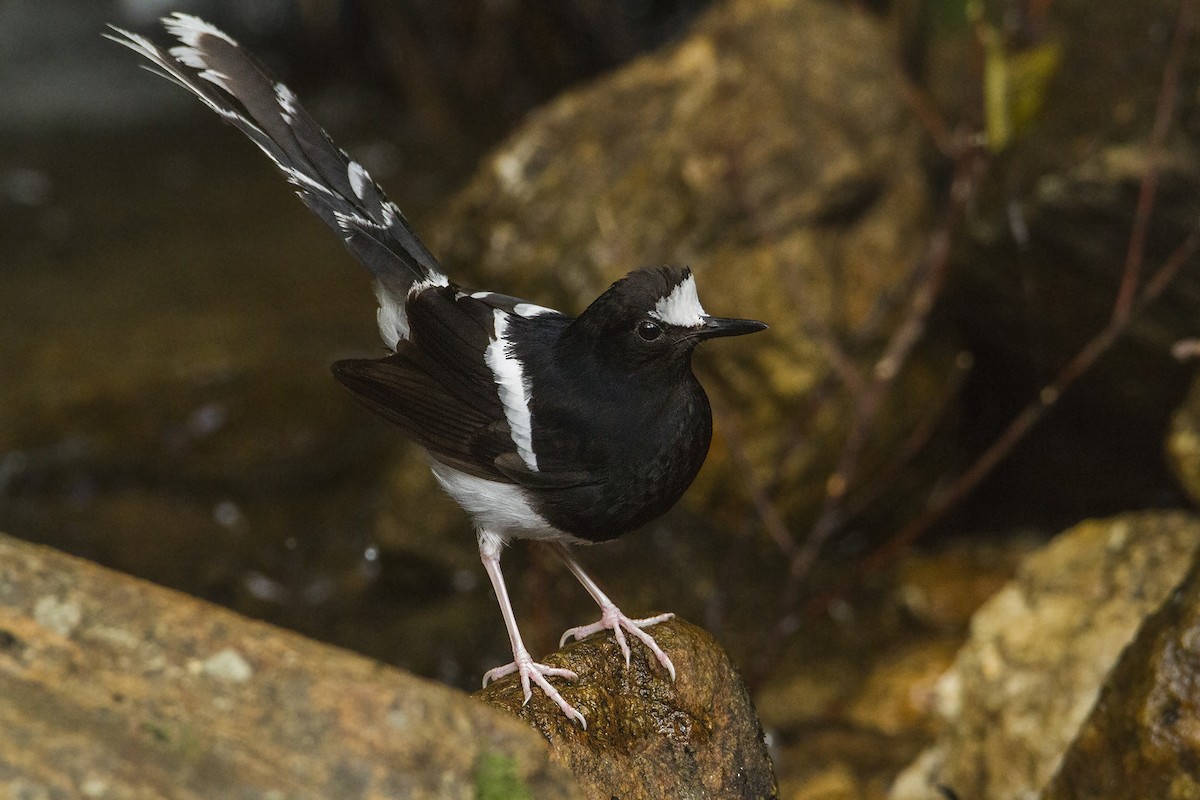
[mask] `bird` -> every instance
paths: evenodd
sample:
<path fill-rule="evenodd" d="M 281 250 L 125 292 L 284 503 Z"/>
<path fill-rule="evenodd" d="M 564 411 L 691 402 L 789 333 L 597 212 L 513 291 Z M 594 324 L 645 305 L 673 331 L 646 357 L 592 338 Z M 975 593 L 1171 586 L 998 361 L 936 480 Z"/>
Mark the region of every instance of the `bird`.
<path fill-rule="evenodd" d="M 768 327 L 761 321 L 710 316 L 700 304 L 694 275 L 688 267 L 666 266 L 637 269 L 614 283 L 575 317 L 507 294 L 466 289 L 452 282 L 401 212 L 359 162 L 335 145 L 286 85 L 278 81 L 229 35 L 201 18 L 177 12 L 160 20 L 177 43 L 166 50 L 143 36 L 112 25 L 106 37 L 149 59 L 143 67 L 180 85 L 256 144 L 283 174 L 303 202 L 332 229 L 374 278 L 378 327 L 389 354 L 382 358 L 341 360 L 332 365 L 333 375 L 353 396 L 425 450 L 435 479 L 473 520 L 482 563 L 494 589 L 511 644 L 513 661 L 485 673 L 483 685 L 516 672 L 527 704 L 535 685 L 569 718 L 586 730 L 587 720 L 548 679 L 580 680 L 576 672 L 534 661 L 521 635 L 500 565 L 502 547 L 517 539 L 545 541 L 600 607 L 600 620 L 566 630 L 558 644 L 611 630 L 628 668 L 631 657 L 629 637 L 639 640 L 674 681 L 675 665 L 646 629 L 674 617 L 670 612 L 636 620 L 623 613 L 582 568 L 569 547 L 614 539 L 658 518 L 677 502 L 703 465 L 712 437 L 711 407 L 691 367 L 693 351 L 706 340 L 749 334 Z"/>

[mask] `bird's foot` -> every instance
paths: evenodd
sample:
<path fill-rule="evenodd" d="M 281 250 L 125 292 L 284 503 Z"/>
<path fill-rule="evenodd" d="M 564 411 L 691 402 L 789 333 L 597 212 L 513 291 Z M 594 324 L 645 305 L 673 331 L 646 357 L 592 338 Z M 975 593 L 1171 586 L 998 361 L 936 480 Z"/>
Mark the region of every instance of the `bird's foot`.
<path fill-rule="evenodd" d="M 531 682 L 539 687 L 549 699 L 555 702 L 563 713 L 586 730 L 587 726 L 585 717 L 564 699 L 558 690 L 547 681 L 546 677 L 561 677 L 574 681 L 578 681 L 578 674 L 568 669 L 554 667 L 534 661 L 526 649 L 522 648 L 514 651 L 514 662 L 489 670 L 483 677 L 483 686 L 515 672 L 519 674 L 524 696 L 524 703 L 528 704 L 532 695 Z"/>
<path fill-rule="evenodd" d="M 674 618 L 674 613 L 666 613 L 643 619 L 633 619 L 627 616 L 614 605 L 610 603 L 601 605 L 601 620 L 589 625 L 574 627 L 564 632 L 560 640 L 560 648 L 571 638 L 581 640 L 594 633 L 606 630 L 612 630 L 628 668 L 631 661 L 631 652 L 624 633 L 627 632 L 637 638 L 652 652 L 674 682 L 676 675 L 675 668 L 669 656 L 662 650 L 653 637 L 642 629 Z"/>

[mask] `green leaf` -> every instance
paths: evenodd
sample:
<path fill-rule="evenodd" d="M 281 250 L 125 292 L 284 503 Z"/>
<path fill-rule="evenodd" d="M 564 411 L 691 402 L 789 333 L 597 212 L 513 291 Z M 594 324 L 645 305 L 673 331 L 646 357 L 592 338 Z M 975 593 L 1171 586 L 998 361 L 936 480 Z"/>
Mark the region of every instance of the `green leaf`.
<path fill-rule="evenodd" d="M 1057 42 L 1048 42 L 1016 52 L 1008 52 L 999 35 L 992 28 L 985 28 L 982 33 L 985 54 L 984 75 L 985 116 L 988 147 L 993 152 L 1001 152 L 1034 121 L 1043 106 L 1048 85 L 1057 71 L 1061 58 L 1061 49 Z"/>

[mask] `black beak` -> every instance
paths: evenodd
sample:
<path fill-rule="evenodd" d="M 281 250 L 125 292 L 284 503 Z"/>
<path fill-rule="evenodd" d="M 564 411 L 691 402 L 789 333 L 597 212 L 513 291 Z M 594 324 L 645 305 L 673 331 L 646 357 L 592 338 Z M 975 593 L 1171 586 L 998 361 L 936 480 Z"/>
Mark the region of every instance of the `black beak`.
<path fill-rule="evenodd" d="M 704 325 L 696 336 L 703 339 L 709 338 L 739 336 L 763 330 L 768 327 L 765 323 L 754 320 L 705 316 Z"/>

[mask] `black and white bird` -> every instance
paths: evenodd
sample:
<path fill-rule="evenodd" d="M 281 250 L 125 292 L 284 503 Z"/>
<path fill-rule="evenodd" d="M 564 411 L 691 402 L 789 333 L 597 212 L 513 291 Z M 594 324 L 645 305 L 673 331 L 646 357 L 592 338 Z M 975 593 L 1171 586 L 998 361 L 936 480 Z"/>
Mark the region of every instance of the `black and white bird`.
<path fill-rule="evenodd" d="M 505 294 L 466 291 L 452 283 L 400 213 L 360 164 L 332 143 L 287 87 L 277 82 L 227 34 L 196 17 L 177 13 L 162 20 L 179 44 L 166 51 L 139 35 L 114 27 L 110 38 L 152 61 L 150 69 L 187 89 L 261 148 L 293 185 L 302 201 L 334 230 L 375 278 L 379 332 L 392 354 L 382 359 L 340 361 L 333 366 L 334 377 L 372 410 L 392 422 L 427 451 L 436 480 L 474 519 L 482 562 L 495 590 L 512 645 L 513 662 L 487 672 L 483 683 L 517 672 L 528 703 L 533 682 L 580 726 L 587 722 L 546 678 L 578 679 L 574 672 L 534 662 L 521 637 L 500 567 L 501 548 L 512 538 L 547 541 L 601 608 L 599 622 L 567 630 L 560 643 L 611 629 L 628 664 L 631 657 L 626 635 L 640 639 L 674 680 L 675 665 L 644 629 L 672 617 L 671 613 L 635 620 L 622 613 L 573 559 L 567 545 L 606 541 L 630 531 L 667 512 L 689 486 L 705 459 L 712 432 L 709 402 L 691 369 L 692 351 L 705 339 L 746 334 L 766 328 L 762 322 L 708 316 L 699 302 L 694 277 L 687 268 L 665 267 L 635 271 L 612 285 L 576 318 Z"/>

